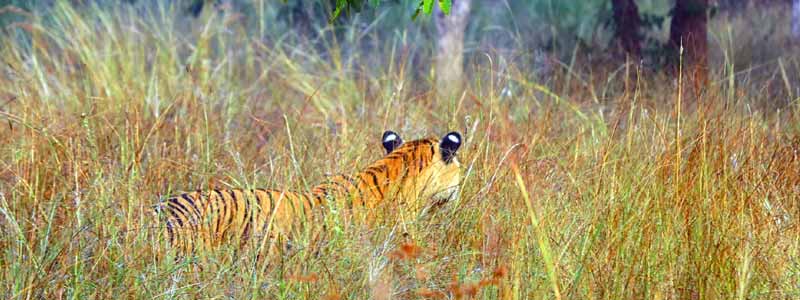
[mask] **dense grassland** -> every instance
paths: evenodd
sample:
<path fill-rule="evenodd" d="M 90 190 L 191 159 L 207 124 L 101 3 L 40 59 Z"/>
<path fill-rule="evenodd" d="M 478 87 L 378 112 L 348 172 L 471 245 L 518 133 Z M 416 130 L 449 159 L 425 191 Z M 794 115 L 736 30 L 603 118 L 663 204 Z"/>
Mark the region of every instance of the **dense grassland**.
<path fill-rule="evenodd" d="M 327 299 L 474 297 L 487 299 L 776 299 L 800 297 L 800 112 L 798 105 L 798 58 L 789 54 L 749 69 L 733 62 L 751 47 L 730 37 L 747 37 L 760 27 L 734 20 L 714 25 L 715 63 L 708 83 L 639 68 L 632 64 L 586 67 L 579 58 L 554 65 L 547 74 L 537 73 L 526 48 L 473 53 L 465 86 L 451 97 L 431 87 L 430 45 L 419 44 L 406 30 L 378 38 L 368 27 L 323 28 L 314 40 L 292 32 L 268 36 L 269 25 L 249 23 L 235 13 L 214 12 L 193 19 L 164 6 L 150 9 L 80 7 L 60 4 L 45 16 L 29 16 L 7 28 L 0 41 L 0 299 L 125 298 L 222 298 Z M 297 252 L 260 261 L 252 254 L 225 249 L 189 260 L 164 259 L 165 242 L 151 209 L 162 197 L 181 191 L 214 187 L 275 187 L 302 191 L 332 173 L 352 173 L 383 154 L 379 139 L 384 129 L 398 130 L 407 140 L 459 130 L 467 140 L 459 154 L 464 170 L 461 198 L 431 211 L 386 202 L 375 223 L 364 223 L 339 210 L 318 221 L 330 229 L 319 254 L 301 246 Z M 300 245 L 312 240 L 309 235 L 297 238 Z"/>

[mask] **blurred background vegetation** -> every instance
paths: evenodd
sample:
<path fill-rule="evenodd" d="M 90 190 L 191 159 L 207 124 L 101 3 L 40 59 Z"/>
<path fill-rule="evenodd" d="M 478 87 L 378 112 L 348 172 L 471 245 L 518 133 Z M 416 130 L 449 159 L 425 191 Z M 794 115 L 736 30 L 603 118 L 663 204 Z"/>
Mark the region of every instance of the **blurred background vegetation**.
<path fill-rule="evenodd" d="M 566 64 L 578 60 L 589 66 L 601 63 L 615 65 L 624 62 L 625 54 L 618 41 L 616 23 L 622 22 L 614 14 L 615 3 L 634 3 L 638 12 L 636 36 L 642 50 L 631 58 L 652 70 L 660 70 L 667 64 L 671 22 L 677 6 L 674 0 L 468 0 L 453 3 L 470 3 L 470 7 L 463 40 L 466 65 L 482 61 L 483 53 L 505 53 L 510 62 L 535 66 L 545 73 L 559 63 Z M 305 1 L 301 0 L 267 1 L 235 0 L 185 0 L 176 5 L 186 19 L 201 18 L 203 14 L 234 14 L 237 18 L 236 23 L 255 37 L 265 40 L 295 43 L 300 39 L 307 43 L 316 44 L 321 52 L 333 43 L 342 48 L 340 55 L 379 55 L 384 42 L 400 40 L 410 46 L 408 54 L 417 62 L 427 64 L 434 57 L 437 40 L 441 38 L 434 23 L 437 16 L 424 15 L 413 19 L 420 0 L 397 0 L 361 1 L 360 9 L 348 9 L 332 21 L 336 0 Z M 717 67 L 727 63 L 740 72 L 773 63 L 789 54 L 786 47 L 799 37 L 791 34 L 791 0 L 678 0 L 691 6 L 697 4 L 707 6 L 704 11 L 709 18 L 709 55 Z M 0 25 L 4 30 L 14 30 L 13 23 L 23 21 L 28 14 L 46 19 L 57 0 L 30 1 L 1 0 Z M 74 1 L 68 1 L 78 7 L 117 7 L 123 5 L 142 13 L 156 11 L 162 1 L 152 0 L 99 1 Z"/>

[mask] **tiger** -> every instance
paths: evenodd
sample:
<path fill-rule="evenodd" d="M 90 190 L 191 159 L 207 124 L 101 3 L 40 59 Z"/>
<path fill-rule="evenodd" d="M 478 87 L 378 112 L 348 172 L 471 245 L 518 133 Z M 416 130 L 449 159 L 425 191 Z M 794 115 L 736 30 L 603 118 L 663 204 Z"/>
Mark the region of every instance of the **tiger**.
<path fill-rule="evenodd" d="M 315 216 L 315 212 L 324 213 L 325 209 L 336 202 L 337 207 L 351 208 L 358 207 L 373 209 L 386 200 L 408 201 L 419 199 L 431 199 L 440 204 L 458 198 L 461 176 L 461 165 L 456 156 L 462 142 L 462 136 L 456 131 L 448 133 L 441 138 L 427 138 L 406 142 L 395 131 L 384 131 L 381 143 L 386 152 L 384 156 L 353 175 L 335 175 L 306 192 L 296 192 L 271 189 L 242 189 L 238 188 L 199 190 L 168 197 L 157 205 L 157 212 L 162 218 L 170 246 L 181 254 L 188 255 L 200 249 L 213 249 L 228 241 L 237 240 L 244 245 L 250 238 L 256 236 L 272 238 L 291 236 L 292 230 Z"/>

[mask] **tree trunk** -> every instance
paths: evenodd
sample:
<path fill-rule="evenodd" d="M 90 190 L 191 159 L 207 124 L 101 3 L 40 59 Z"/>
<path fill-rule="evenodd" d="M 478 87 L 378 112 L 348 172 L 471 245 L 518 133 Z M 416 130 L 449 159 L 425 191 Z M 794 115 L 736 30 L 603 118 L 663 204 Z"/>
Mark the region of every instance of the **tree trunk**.
<path fill-rule="evenodd" d="M 677 70 L 681 58 L 680 53 L 681 46 L 683 48 L 683 54 L 682 59 L 684 67 L 704 75 L 707 71 L 707 18 L 707 12 L 709 0 L 676 0 L 671 23 L 669 44 L 671 53 L 671 64 Z"/>
<path fill-rule="evenodd" d="M 446 94 L 459 89 L 462 83 L 463 67 L 464 36 L 471 8 L 471 0 L 453 0 L 451 10 L 449 15 L 445 15 L 442 11 L 438 10 L 435 14 L 435 23 L 438 33 L 438 38 L 437 51 L 435 59 L 435 77 L 437 90 Z"/>
<path fill-rule="evenodd" d="M 640 56 L 641 52 L 639 36 L 639 31 L 641 20 L 638 12 L 638 8 L 634 0 L 612 0 L 613 16 L 616 28 L 616 37 L 622 48 L 630 57 L 637 60 Z"/>
<path fill-rule="evenodd" d="M 800 40 L 800 0 L 793 0 L 792 11 L 792 32 L 793 36 L 796 40 Z"/>

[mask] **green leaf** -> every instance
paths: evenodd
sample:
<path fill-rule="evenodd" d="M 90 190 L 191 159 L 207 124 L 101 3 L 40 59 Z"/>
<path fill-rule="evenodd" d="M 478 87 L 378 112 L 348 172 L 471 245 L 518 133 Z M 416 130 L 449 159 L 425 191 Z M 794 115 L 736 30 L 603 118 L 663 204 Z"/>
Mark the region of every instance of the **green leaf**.
<path fill-rule="evenodd" d="M 426 14 L 430 15 L 432 12 L 434 0 L 423 0 L 423 12 Z"/>
<path fill-rule="evenodd" d="M 347 0 L 337 0 L 336 3 L 336 7 L 329 21 L 329 23 L 333 23 L 334 20 L 341 14 L 342 10 L 343 9 L 348 5 Z"/>
<path fill-rule="evenodd" d="M 419 8 L 417 8 L 412 16 L 412 21 L 416 21 L 416 19 L 421 11 L 421 9 Z"/>
<path fill-rule="evenodd" d="M 452 0 L 439 0 L 438 2 L 440 8 L 445 15 L 449 15 L 451 10 L 452 2 Z"/>

